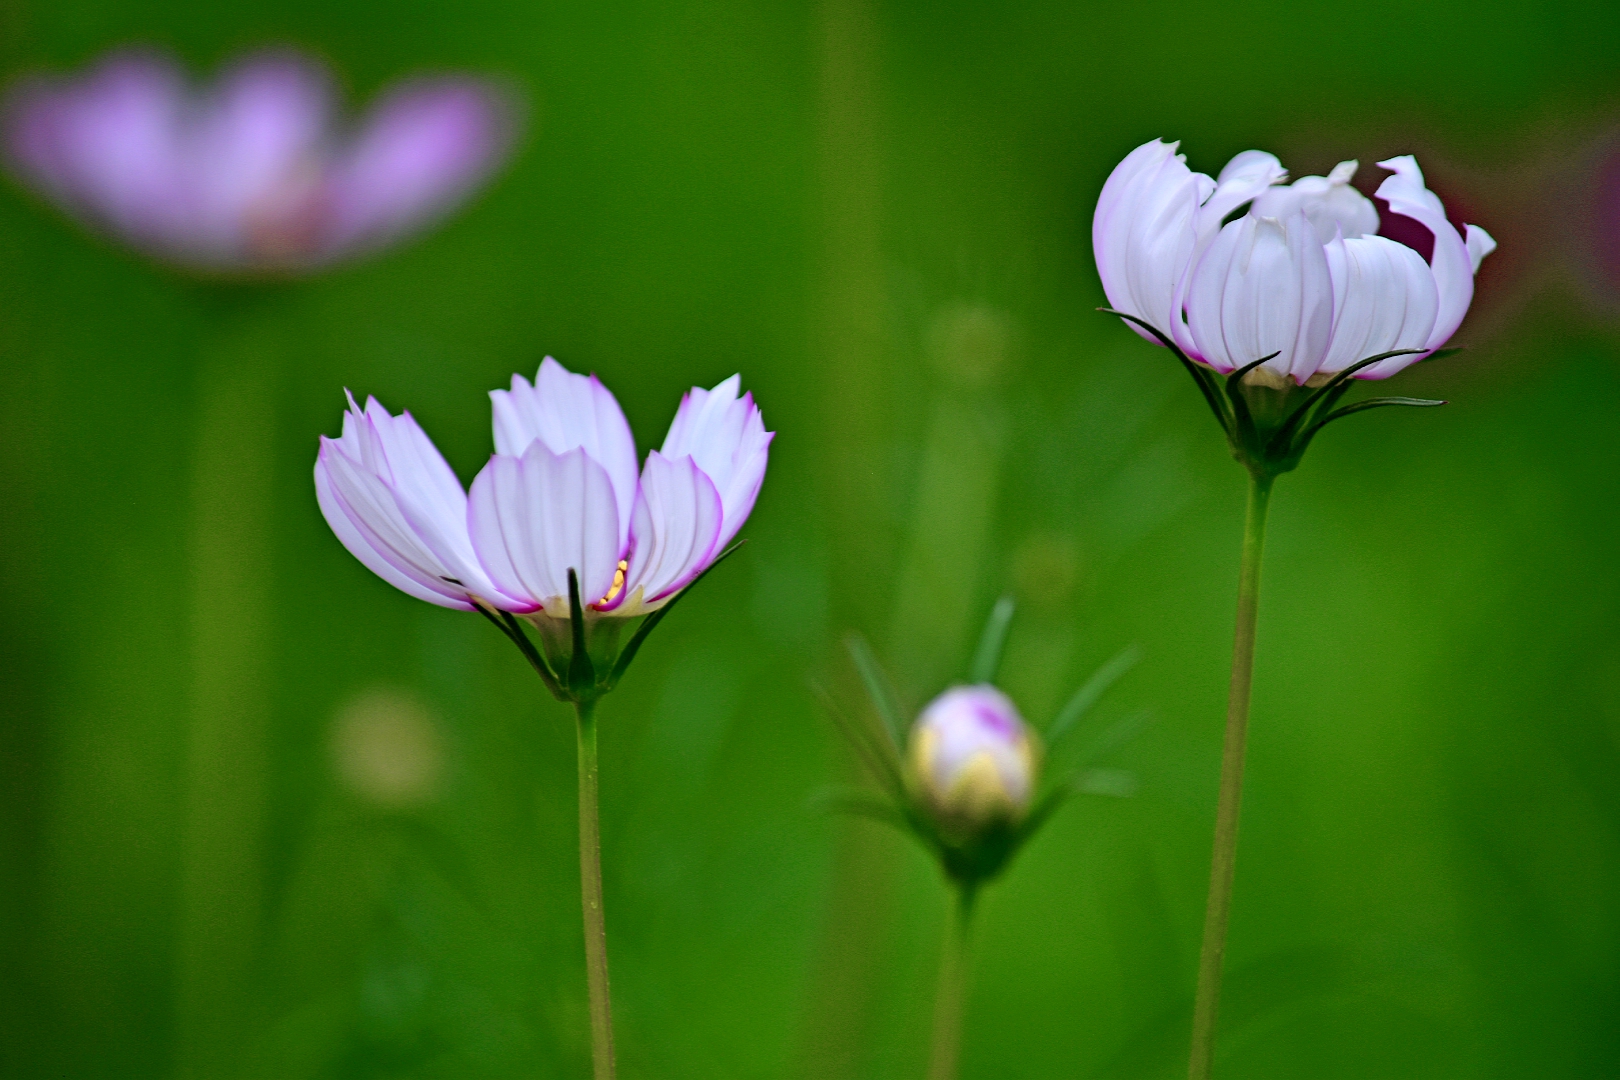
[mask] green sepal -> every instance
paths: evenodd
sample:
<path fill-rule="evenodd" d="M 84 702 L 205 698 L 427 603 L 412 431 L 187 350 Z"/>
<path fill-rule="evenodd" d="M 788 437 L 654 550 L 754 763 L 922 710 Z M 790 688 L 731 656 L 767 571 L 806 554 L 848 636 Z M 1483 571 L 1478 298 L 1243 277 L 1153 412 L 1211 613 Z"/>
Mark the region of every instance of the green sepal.
<path fill-rule="evenodd" d="M 646 616 L 618 657 L 604 686 L 604 692 L 614 688 L 627 670 L 648 635 L 689 591 L 694 589 L 707 575 L 746 543 L 746 539 L 738 541 L 719 555 L 692 580 L 664 605 Z"/>
<path fill-rule="evenodd" d="M 1004 595 L 996 602 L 987 621 L 975 653 L 969 676 L 969 682 L 973 684 L 986 684 L 993 683 L 998 672 L 1009 629 L 1015 610 L 1015 599 L 1010 595 Z"/>
<path fill-rule="evenodd" d="M 576 700 L 583 700 L 596 696 L 595 668 L 590 657 L 586 642 L 586 627 L 577 574 L 573 568 L 568 568 L 568 580 L 570 615 L 570 631 L 572 647 L 567 675 L 567 687 Z"/>
<path fill-rule="evenodd" d="M 1141 659 L 1141 650 L 1133 645 L 1127 647 L 1104 664 L 1078 689 L 1048 726 L 1044 738 L 1049 748 L 1056 745 L 1110 687 Z"/>
<path fill-rule="evenodd" d="M 845 639 L 846 645 L 872 703 L 883 723 L 883 727 L 898 755 L 905 744 L 906 728 L 891 686 L 866 641 L 857 633 L 851 633 Z"/>

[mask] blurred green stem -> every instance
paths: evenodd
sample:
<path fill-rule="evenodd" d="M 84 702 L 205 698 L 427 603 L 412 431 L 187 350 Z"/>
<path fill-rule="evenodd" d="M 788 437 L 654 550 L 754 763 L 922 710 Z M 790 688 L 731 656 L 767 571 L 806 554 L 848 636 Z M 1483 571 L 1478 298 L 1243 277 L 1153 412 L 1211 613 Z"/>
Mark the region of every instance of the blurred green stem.
<path fill-rule="evenodd" d="M 177 945 L 176 1074 L 184 1080 L 215 1080 L 235 1074 L 253 1001 L 254 968 L 261 930 L 270 674 L 267 659 L 273 597 L 271 533 L 275 447 L 275 394 L 281 362 L 276 337 L 280 290 L 228 286 L 202 293 L 207 335 L 199 361 L 189 532 L 190 677 Z"/>
<path fill-rule="evenodd" d="M 959 884 L 943 945 L 936 1001 L 928 1080 L 956 1080 L 969 959 L 969 930 L 975 894 L 973 885 Z"/>
<path fill-rule="evenodd" d="M 1211 873 L 1196 993 L 1189 1070 L 1189 1080 L 1208 1080 L 1212 1072 L 1217 1017 L 1235 863 L 1252 676 L 1260 575 L 1266 518 L 1273 477 L 1251 474 L 1243 545 L 1231 675 Z"/>
<path fill-rule="evenodd" d="M 594 716 L 594 702 L 576 702 L 578 737 L 579 834 L 583 916 L 592 1035 L 593 1073 L 595 1080 L 613 1080 L 616 1072 L 614 1052 L 600 855 L 597 732 Z"/>

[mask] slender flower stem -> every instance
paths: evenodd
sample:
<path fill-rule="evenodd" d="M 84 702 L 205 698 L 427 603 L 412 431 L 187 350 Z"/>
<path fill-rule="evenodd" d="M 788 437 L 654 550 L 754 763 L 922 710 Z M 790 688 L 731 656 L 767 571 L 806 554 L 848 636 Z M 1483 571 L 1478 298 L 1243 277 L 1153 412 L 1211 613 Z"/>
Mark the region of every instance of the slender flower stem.
<path fill-rule="evenodd" d="M 1252 675 L 1260 575 L 1266 517 L 1273 477 L 1251 475 L 1243 545 L 1231 676 L 1211 872 L 1196 993 L 1189 1070 L 1189 1080 L 1208 1080 L 1212 1072 L 1216 1026 L 1236 853 Z"/>
<path fill-rule="evenodd" d="M 577 702 L 576 708 L 578 719 L 578 759 L 579 831 L 582 901 L 592 1033 L 593 1074 L 595 1080 L 613 1080 L 616 1074 L 601 871 L 598 802 L 598 774 L 597 731 L 594 719 L 594 702 Z"/>
<path fill-rule="evenodd" d="M 969 930 L 975 895 L 973 885 L 959 885 L 948 923 L 942 954 L 935 1008 L 934 1026 L 928 1080 L 956 1080 L 969 958 Z"/>

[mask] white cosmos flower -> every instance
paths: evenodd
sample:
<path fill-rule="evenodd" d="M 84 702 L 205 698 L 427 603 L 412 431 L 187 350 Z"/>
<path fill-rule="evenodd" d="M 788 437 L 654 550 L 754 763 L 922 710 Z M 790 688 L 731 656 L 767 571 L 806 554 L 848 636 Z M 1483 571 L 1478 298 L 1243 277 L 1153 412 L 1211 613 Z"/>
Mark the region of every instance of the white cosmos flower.
<path fill-rule="evenodd" d="M 1264 165 L 1276 159 L 1252 151 L 1233 159 L 1217 183 L 1190 172 L 1171 146 L 1155 140 L 1137 149 L 1114 170 L 1099 199 L 1094 225 L 1094 246 L 1105 291 L 1114 309 L 1143 319 L 1170 337 L 1194 360 L 1226 373 L 1275 353 L 1263 369 L 1303 385 L 1314 376 L 1335 373 L 1365 358 L 1400 349 L 1416 350 L 1358 371 L 1361 378 L 1386 378 L 1443 345 L 1457 329 L 1472 300 L 1474 274 L 1495 243 L 1484 230 L 1469 224 L 1461 234 L 1450 223 L 1438 198 L 1426 188 L 1414 157 L 1402 156 L 1379 163 L 1392 172 L 1377 191 L 1393 213 L 1415 219 L 1435 237 L 1431 258 L 1377 233 L 1381 221 L 1376 205 L 1349 185 L 1358 163 L 1342 162 L 1327 177 L 1307 176 L 1287 186 L 1273 186 L 1285 174 Z M 1248 200 L 1248 211 L 1224 225 L 1219 224 Z"/>

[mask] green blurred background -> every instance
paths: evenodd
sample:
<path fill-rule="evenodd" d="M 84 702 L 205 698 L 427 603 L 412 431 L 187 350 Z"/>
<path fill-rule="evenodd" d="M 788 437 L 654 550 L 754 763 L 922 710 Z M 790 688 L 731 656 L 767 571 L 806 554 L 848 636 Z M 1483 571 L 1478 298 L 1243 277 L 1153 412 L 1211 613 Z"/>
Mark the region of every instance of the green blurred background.
<path fill-rule="evenodd" d="M 0 8 L 4 70 L 74 66 L 131 39 L 172 48 L 199 72 L 266 40 L 315 48 L 338 68 L 355 100 L 419 69 L 470 68 L 508 76 L 529 101 L 526 139 L 489 191 L 437 233 L 370 262 L 232 300 L 86 234 L 12 184 L 0 194 L 0 1073 L 7 1077 L 576 1077 L 588 1074 L 570 719 L 489 625 L 396 594 L 343 551 L 316 512 L 310 476 L 318 432 L 337 432 L 344 386 L 414 412 L 466 480 L 490 452 L 485 392 L 551 354 L 614 388 L 646 448 L 657 443 L 683 388 L 741 371 L 779 436 L 746 547 L 666 622 L 601 714 L 607 907 L 623 1076 L 634 1078 L 893 1078 L 921 1075 L 945 898 L 932 865 L 901 837 L 817 812 L 815 793 L 860 780 L 808 687 L 859 703 L 838 638 L 853 628 L 871 637 L 913 707 L 961 671 L 981 617 L 1003 589 L 1020 598 L 1004 681 L 1033 720 L 1125 643 L 1146 657 L 1089 722 L 1094 730 L 1145 706 L 1157 722 L 1108 761 L 1140 778 L 1136 797 L 1071 804 L 985 898 L 965 1036 L 964 1078 L 1168 1078 L 1182 1071 L 1212 823 L 1244 481 L 1194 390 L 1170 358 L 1104 317 L 1088 239 L 1092 203 L 1111 165 L 1149 137 L 1176 138 L 1206 172 L 1251 145 L 1276 151 L 1297 175 L 1415 150 L 1438 190 L 1499 239 L 1457 356 L 1404 374 L 1399 392 L 1452 399 L 1436 413 L 1375 413 L 1328 431 L 1274 502 L 1219 1071 L 1229 1078 L 1620 1076 L 1620 423 L 1620 341 L 1603 282 L 1582 278 L 1584 168 L 1620 108 L 1620 9 L 1610 3 L 1140 4 L 651 3 L 10 1 Z M 199 572 L 191 504 L 238 478 L 195 475 L 194 446 L 239 430 L 276 448 L 234 556 Z M 193 697 L 209 677 L 238 692 L 223 781 L 197 794 Z M 258 408 L 200 419 L 197 386 L 209 369 L 263 371 Z M 233 574 L 264 592 L 234 638 Z"/>

